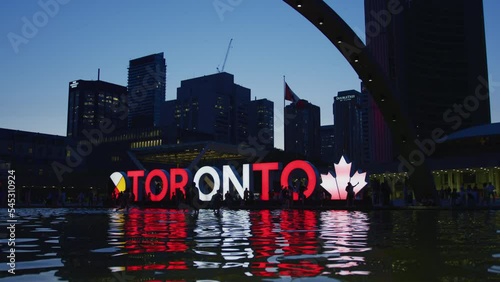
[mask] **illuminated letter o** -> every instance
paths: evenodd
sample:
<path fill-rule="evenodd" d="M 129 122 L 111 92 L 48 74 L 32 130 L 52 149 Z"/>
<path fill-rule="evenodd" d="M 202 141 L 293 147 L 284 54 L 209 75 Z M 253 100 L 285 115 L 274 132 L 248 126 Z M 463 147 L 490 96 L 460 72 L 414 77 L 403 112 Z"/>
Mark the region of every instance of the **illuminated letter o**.
<path fill-rule="evenodd" d="M 220 188 L 220 180 L 221 172 L 217 169 L 213 167 L 207 166 L 200 168 L 196 173 L 193 180 L 200 193 L 199 194 L 199 199 L 202 201 L 210 201 Z M 204 193 L 200 187 L 200 181 L 201 177 L 206 174 L 210 174 L 214 180 L 214 186 L 211 192 L 207 194 Z"/>
<path fill-rule="evenodd" d="M 281 177 L 281 187 L 285 186 L 292 187 L 292 184 L 289 179 L 290 173 L 294 170 L 299 169 L 303 170 L 306 174 L 308 179 L 308 183 L 305 191 L 304 192 L 305 197 L 307 198 L 311 195 L 314 190 L 317 181 L 318 173 L 315 167 L 310 163 L 306 161 L 301 160 L 291 161 L 288 165 L 286 165 L 282 172 Z"/>

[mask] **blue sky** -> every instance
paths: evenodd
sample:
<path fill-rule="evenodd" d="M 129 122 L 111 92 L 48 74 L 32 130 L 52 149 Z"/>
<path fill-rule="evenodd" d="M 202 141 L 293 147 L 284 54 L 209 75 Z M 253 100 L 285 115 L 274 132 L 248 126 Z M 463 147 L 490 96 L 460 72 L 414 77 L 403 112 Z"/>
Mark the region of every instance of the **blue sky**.
<path fill-rule="evenodd" d="M 167 100 L 174 99 L 181 80 L 214 73 L 222 64 L 229 40 L 234 39 L 224 70 L 235 75 L 235 82 L 251 89 L 253 97 L 271 99 L 275 104 L 276 146 L 283 149 L 283 129 L 281 120 L 283 103 L 283 76 L 297 95 L 321 107 L 323 125 L 333 123 L 332 106 L 333 98 L 340 90 L 359 89 L 359 79 L 337 50 L 316 28 L 281 0 L 155 0 L 143 1 L 121 0 L 45 0 L 35 1 L 3 0 L 0 6 L 0 60 L 1 76 L 0 127 L 60 135 L 66 135 L 68 82 L 78 79 L 97 80 L 97 69 L 101 67 L 101 79 L 126 86 L 128 61 L 132 59 L 154 53 L 164 52 L 167 64 Z M 497 89 L 491 93 L 492 109 L 500 108 L 500 69 L 499 62 L 500 38 L 497 31 L 500 26 L 500 0 L 484 0 L 489 75 L 490 81 Z M 337 11 L 354 30 L 360 33 L 364 32 L 364 17 L 363 0 L 326 0 L 328 4 Z M 218 13 L 213 3 L 229 4 L 231 9 L 223 13 Z M 8 34 L 22 36 L 24 41 L 18 45 L 12 44 Z M 40 3 L 57 3 L 50 14 L 44 11 Z M 37 30 L 23 30 L 26 21 L 36 24 Z M 492 122 L 500 122 L 500 114 L 492 110 Z"/>

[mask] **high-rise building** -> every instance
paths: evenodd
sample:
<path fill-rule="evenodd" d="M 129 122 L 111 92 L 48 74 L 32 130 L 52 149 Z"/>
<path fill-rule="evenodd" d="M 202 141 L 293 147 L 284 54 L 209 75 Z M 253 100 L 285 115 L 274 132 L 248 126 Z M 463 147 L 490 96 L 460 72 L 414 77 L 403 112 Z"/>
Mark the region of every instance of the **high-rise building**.
<path fill-rule="evenodd" d="M 285 108 L 285 115 L 287 118 L 284 129 L 285 133 L 285 151 L 288 152 L 302 155 L 311 160 L 319 160 L 321 156 L 320 114 L 320 108 L 304 100 L 301 100 L 301 105 L 297 106 L 294 104 L 287 105 Z"/>
<path fill-rule="evenodd" d="M 368 49 L 396 90 L 404 111 L 407 112 L 419 138 L 429 138 L 433 130 L 439 128 L 447 133 L 473 126 L 490 123 L 490 103 L 488 95 L 476 96 L 476 87 L 488 82 L 483 7 L 482 1 L 452 0 L 434 1 L 428 0 L 400 1 L 395 10 L 393 1 L 382 0 L 365 0 L 365 8 L 366 40 Z M 377 109 L 372 112 L 371 118 L 379 128 L 378 136 L 372 135 L 373 138 L 385 138 L 374 141 L 375 143 L 388 142 L 386 136 L 387 127 L 379 125 L 380 116 Z"/>
<path fill-rule="evenodd" d="M 335 129 L 335 159 L 339 160 L 341 156 L 345 156 L 350 161 L 358 165 L 362 164 L 363 158 L 363 119 L 362 121 L 363 112 L 361 106 L 362 100 L 361 93 L 355 90 L 349 90 L 347 91 L 340 91 L 336 97 L 334 97 L 333 110 Z"/>
<path fill-rule="evenodd" d="M 321 160 L 327 163 L 332 166 L 334 162 L 339 160 L 335 160 L 335 126 L 333 125 L 323 125 L 325 126 L 321 126 L 320 130 L 321 138 Z"/>
<path fill-rule="evenodd" d="M 89 138 L 84 134 L 89 132 L 93 129 L 99 129 L 103 125 L 107 128 L 111 128 L 117 131 L 127 128 L 127 118 L 128 114 L 127 107 L 127 91 L 126 87 L 99 80 L 95 81 L 77 80 L 69 83 L 69 91 L 67 125 L 67 136 L 74 139 Z"/>
<path fill-rule="evenodd" d="M 180 132 L 192 132 L 197 134 L 201 134 L 212 140 L 224 143 L 235 144 L 248 141 L 249 132 L 248 125 L 248 116 L 251 90 L 234 83 L 234 75 L 223 72 L 206 76 L 185 80 L 181 82 L 181 86 L 177 89 L 177 99 L 174 101 L 168 101 L 164 103 L 165 110 L 171 110 L 166 113 L 162 123 L 169 124 L 175 124 Z"/>
<path fill-rule="evenodd" d="M 255 99 L 249 103 L 248 114 L 248 125 L 249 135 L 254 141 L 252 142 L 257 142 L 258 146 L 264 146 L 267 148 L 274 148 L 274 104 L 272 101 L 265 99 Z"/>
<path fill-rule="evenodd" d="M 128 124 L 130 128 L 151 128 L 160 125 L 160 114 L 162 105 L 165 100 L 166 86 L 166 65 L 163 53 L 158 53 L 131 60 L 129 64 L 128 75 L 129 111 Z"/>

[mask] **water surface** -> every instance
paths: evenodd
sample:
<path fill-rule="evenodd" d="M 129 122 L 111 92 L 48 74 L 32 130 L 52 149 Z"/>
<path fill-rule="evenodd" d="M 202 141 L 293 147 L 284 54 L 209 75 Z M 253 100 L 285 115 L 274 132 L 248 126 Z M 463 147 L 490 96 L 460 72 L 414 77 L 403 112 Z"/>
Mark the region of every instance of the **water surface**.
<path fill-rule="evenodd" d="M 134 208 L 127 212 L 110 209 L 18 209 L 16 232 L 16 275 L 7 273 L 9 267 L 5 262 L 0 267 L 0 279 L 7 281 L 230 281 L 291 281 L 301 277 L 303 281 L 500 281 L 500 211 L 405 210 L 401 211 L 331 211 L 285 210 L 240 211 L 224 210 L 218 217 L 209 210 L 201 210 L 198 216 L 187 210 L 143 209 Z M 4 262 L 8 254 L 7 237 L 7 218 L 2 214 L 0 235 Z"/>

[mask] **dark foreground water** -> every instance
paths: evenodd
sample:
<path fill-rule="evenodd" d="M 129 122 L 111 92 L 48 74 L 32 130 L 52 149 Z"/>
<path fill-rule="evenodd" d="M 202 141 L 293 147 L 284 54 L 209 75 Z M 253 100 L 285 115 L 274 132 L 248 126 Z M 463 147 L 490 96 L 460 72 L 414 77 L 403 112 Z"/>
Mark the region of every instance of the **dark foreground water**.
<path fill-rule="evenodd" d="M 369 212 L 288 210 L 236 211 L 224 210 L 219 218 L 208 210 L 202 210 L 197 218 L 187 211 L 154 209 L 132 209 L 128 212 L 109 210 L 63 209 L 26 209 L 18 211 L 15 239 L 15 275 L 8 273 L 9 265 L 3 262 L 0 268 L 0 277 L 6 281 L 257 281 L 491 281 L 500 281 L 500 211 L 443 211 L 429 210 L 377 211 Z M 2 253 L 1 261 L 6 263 L 9 253 L 6 211 L 0 217 L 2 225 L 0 230 Z"/>

